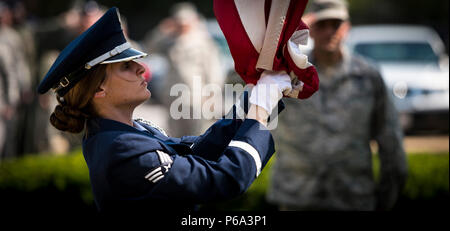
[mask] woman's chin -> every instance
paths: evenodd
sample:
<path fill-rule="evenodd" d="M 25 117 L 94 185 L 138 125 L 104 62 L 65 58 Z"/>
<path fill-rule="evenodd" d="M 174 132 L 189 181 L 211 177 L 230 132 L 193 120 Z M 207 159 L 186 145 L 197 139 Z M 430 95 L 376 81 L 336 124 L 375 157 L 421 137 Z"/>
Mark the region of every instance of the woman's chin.
<path fill-rule="evenodd" d="M 143 95 L 141 99 L 142 99 L 142 102 L 140 103 L 143 103 L 151 98 L 151 92 L 147 89 L 146 89 L 144 94 Z"/>

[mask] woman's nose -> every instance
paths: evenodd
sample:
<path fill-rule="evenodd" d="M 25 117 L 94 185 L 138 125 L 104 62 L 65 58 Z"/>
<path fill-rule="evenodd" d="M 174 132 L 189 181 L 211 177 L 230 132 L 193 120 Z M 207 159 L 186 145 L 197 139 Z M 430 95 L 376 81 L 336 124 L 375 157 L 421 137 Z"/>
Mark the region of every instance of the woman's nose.
<path fill-rule="evenodd" d="M 145 73 L 145 69 L 143 65 L 137 62 L 134 62 L 137 66 L 136 70 L 136 74 L 139 76 L 141 76 Z"/>

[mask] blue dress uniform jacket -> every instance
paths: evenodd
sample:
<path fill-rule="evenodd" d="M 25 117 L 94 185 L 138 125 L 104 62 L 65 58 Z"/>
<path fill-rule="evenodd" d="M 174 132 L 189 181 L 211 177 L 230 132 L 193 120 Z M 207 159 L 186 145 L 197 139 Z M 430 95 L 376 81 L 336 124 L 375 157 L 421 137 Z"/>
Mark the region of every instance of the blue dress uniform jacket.
<path fill-rule="evenodd" d="M 142 122 L 138 122 L 146 131 L 115 121 L 101 118 L 95 118 L 88 121 L 87 132 L 83 140 L 83 153 L 88 166 L 95 202 L 100 211 L 113 211 L 127 208 L 151 210 L 156 209 L 192 208 L 196 204 L 210 202 L 232 198 L 244 192 L 252 183 L 275 151 L 272 137 L 269 131 L 261 128 L 265 127 L 255 120 L 223 119 L 218 121 L 201 136 L 188 136 L 180 138 L 167 137 L 158 130 Z"/>

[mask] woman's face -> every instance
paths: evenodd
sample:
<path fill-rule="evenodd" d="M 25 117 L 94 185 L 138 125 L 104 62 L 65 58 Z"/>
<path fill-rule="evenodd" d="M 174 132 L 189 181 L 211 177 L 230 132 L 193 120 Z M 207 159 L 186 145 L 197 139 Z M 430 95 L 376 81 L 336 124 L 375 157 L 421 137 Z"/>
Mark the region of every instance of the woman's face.
<path fill-rule="evenodd" d="M 144 74 L 145 68 L 140 64 L 134 61 L 129 61 L 125 62 L 107 64 L 106 73 L 107 76 L 105 81 L 102 85 L 102 89 L 104 90 L 105 98 L 112 105 L 120 107 L 125 106 L 125 107 L 136 106 L 147 100 L 151 94 L 147 87 L 147 83 L 142 75 Z"/>

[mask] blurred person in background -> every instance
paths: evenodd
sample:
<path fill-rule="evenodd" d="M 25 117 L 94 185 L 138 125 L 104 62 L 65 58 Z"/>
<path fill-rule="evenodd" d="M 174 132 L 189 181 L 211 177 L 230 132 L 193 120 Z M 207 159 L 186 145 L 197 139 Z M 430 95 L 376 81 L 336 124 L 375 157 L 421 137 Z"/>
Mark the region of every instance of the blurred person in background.
<path fill-rule="evenodd" d="M 278 145 L 277 158 L 272 169 L 272 175 L 267 197 L 268 201 L 277 205 L 280 210 L 387 210 L 393 207 L 406 180 L 407 170 L 406 158 L 402 142 L 403 135 L 398 121 L 397 114 L 380 74 L 374 67 L 360 57 L 350 54 L 343 45 L 343 41 L 350 27 L 347 3 L 342 0 L 315 0 L 310 3 L 310 13 L 304 16 L 304 20 L 310 27 L 310 34 L 314 41 L 314 47 L 310 56 L 310 62 L 316 66 L 320 80 L 320 90 L 309 99 L 302 101 L 287 99 L 286 104 L 289 112 L 281 116 L 275 138 Z M 374 181 L 370 143 L 373 138 L 377 143 L 380 162 L 380 178 L 378 184 Z"/>
<path fill-rule="evenodd" d="M 10 55 L 10 50 L 6 43 L 0 40 L 0 161 L 4 158 L 4 147 L 6 140 L 6 135 L 8 123 L 11 117 L 12 108 L 9 101 L 9 90 L 8 86 L 9 82 L 8 78 L 10 74 L 9 71 L 9 62 L 11 54 Z M 7 12 L 6 5 L 0 1 L 0 39 L 2 39 L 3 35 L 3 29 L 4 25 L 3 21 L 8 19 L 4 17 L 8 14 Z"/>
<path fill-rule="evenodd" d="M 40 40 L 39 44 L 41 50 L 39 67 L 40 71 L 40 80 L 45 76 L 46 72 L 50 67 L 66 44 L 82 33 L 95 23 L 105 12 L 106 8 L 95 1 L 73 1 L 70 8 L 54 19 L 49 20 L 48 22 L 43 24 L 44 29 L 40 30 Z M 62 154 L 66 153 L 72 148 L 81 146 L 80 137 L 77 135 L 64 133 L 47 124 L 40 123 L 37 132 L 44 131 L 48 134 L 46 139 L 41 138 L 37 139 L 41 144 L 40 146 L 44 146 L 44 140 L 46 140 L 47 150 L 56 154 Z M 58 103 L 53 95 L 39 95 L 39 104 L 44 111 L 38 115 L 39 121 L 46 120 L 50 115 L 53 109 Z M 43 129 L 40 127 L 47 126 Z"/>
<path fill-rule="evenodd" d="M 37 67 L 37 83 L 39 83 L 44 77 L 49 68 L 65 45 L 75 38 L 81 31 L 82 18 L 84 9 L 84 2 L 76 0 L 70 3 L 67 9 L 55 17 L 38 19 L 36 30 L 36 51 L 37 59 L 36 63 Z M 58 131 L 47 123 L 43 123 L 40 121 L 47 121 L 52 109 L 57 103 L 53 95 L 48 94 L 44 95 L 38 94 L 37 97 L 35 121 L 39 121 L 35 124 L 35 128 L 32 132 L 34 137 L 39 137 L 34 139 L 39 152 L 50 152 L 56 154 L 63 154 L 70 150 L 70 139 L 76 146 L 77 139 Z"/>
<path fill-rule="evenodd" d="M 161 91 L 155 90 L 155 97 L 160 99 L 165 106 L 169 108 L 176 98 L 169 95 L 171 87 L 176 84 L 181 83 L 186 85 L 193 91 L 193 82 L 195 77 L 199 77 L 202 87 L 208 84 L 213 84 L 220 87 L 220 89 L 224 89 L 225 74 L 220 63 L 220 56 L 219 49 L 210 35 L 208 31 L 203 17 L 197 11 L 196 7 L 190 3 L 179 3 L 173 6 L 171 17 L 164 19 L 157 28 L 148 35 L 145 43 L 147 50 L 163 55 L 168 60 L 168 72 L 163 80 Z M 214 122 L 214 119 L 196 118 L 192 119 L 192 115 L 193 107 L 202 107 L 202 103 L 214 96 L 217 99 L 223 95 L 201 96 L 200 106 L 193 98 L 193 93 L 191 90 L 190 109 L 191 119 L 174 119 L 170 117 L 168 122 L 169 126 L 168 133 L 174 136 L 181 136 L 189 134 L 200 134 Z M 214 107 L 221 107 L 215 104 Z"/>
<path fill-rule="evenodd" d="M 5 124 L 5 131 L 8 135 L 4 137 L 1 153 L 2 158 L 14 157 L 19 155 L 21 151 L 19 148 L 22 144 L 21 134 L 26 122 L 25 118 L 26 106 L 30 101 L 31 85 L 31 75 L 29 65 L 26 58 L 27 54 L 25 42 L 14 26 L 15 19 L 14 8 L 16 1 L 0 1 L 0 43 L 2 44 L 0 52 L 3 72 L 2 74 L 3 96 L 2 123 Z"/>
<path fill-rule="evenodd" d="M 37 94 L 32 90 L 36 88 L 39 81 L 37 69 L 36 42 L 36 38 L 35 33 L 36 29 L 36 25 L 34 21 L 29 20 L 27 10 L 23 1 L 21 0 L 15 0 L 17 1 L 12 1 L 11 8 L 13 19 L 13 28 L 17 31 L 20 38 L 23 51 L 24 61 L 29 73 L 29 86 L 22 94 L 22 102 L 16 114 L 20 123 L 18 123 L 16 140 L 15 140 L 17 148 L 17 155 L 21 155 L 27 153 L 37 153 L 45 150 L 41 144 L 42 130 L 35 128 L 41 122 L 37 119 L 38 99 Z M 26 74 L 23 72 L 27 69 L 22 69 L 20 74 Z"/>
<path fill-rule="evenodd" d="M 6 139 L 7 123 L 10 119 L 12 115 L 11 114 L 11 106 L 9 105 L 7 80 L 8 74 L 7 69 L 7 65 L 5 65 L 5 60 L 8 56 L 8 54 L 4 52 L 8 50 L 7 49 L 5 44 L 0 43 L 0 163 L 3 158 L 3 148 L 5 144 Z M 2 10 L 0 4 L 0 12 Z"/>
<path fill-rule="evenodd" d="M 100 5 L 95 1 L 88 1 L 83 4 L 80 17 L 80 23 L 78 26 L 78 34 L 80 34 L 87 30 L 92 25 L 105 13 L 106 9 L 104 6 Z"/>

